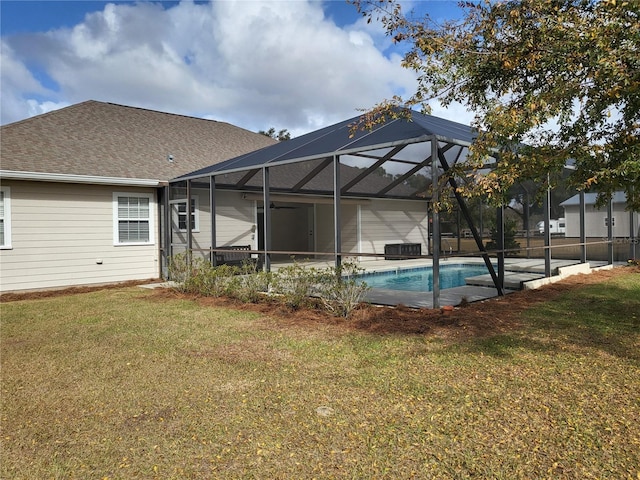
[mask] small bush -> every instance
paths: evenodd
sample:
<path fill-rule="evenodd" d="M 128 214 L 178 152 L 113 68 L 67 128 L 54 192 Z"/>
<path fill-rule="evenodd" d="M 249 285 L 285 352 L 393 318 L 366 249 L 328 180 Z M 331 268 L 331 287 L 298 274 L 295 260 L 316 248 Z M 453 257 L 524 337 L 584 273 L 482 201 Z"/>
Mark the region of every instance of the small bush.
<path fill-rule="evenodd" d="M 515 220 L 510 219 L 506 219 L 504 223 L 503 233 L 504 237 L 504 244 L 505 256 L 514 256 L 519 253 L 520 245 L 515 239 L 517 231 L 517 224 Z M 488 250 L 499 250 L 498 229 L 494 222 L 491 226 L 490 230 L 491 240 L 485 244 L 485 248 Z"/>
<path fill-rule="evenodd" d="M 264 272 L 257 269 L 256 265 L 250 262 L 245 262 L 237 271 L 238 275 L 231 279 L 227 291 L 228 295 L 241 301 L 255 303 L 259 301 L 263 298 L 263 294 L 268 291 L 272 276 L 271 272 Z"/>
<path fill-rule="evenodd" d="M 328 269 L 318 285 L 316 292 L 322 301 L 324 308 L 335 316 L 348 317 L 353 310 L 362 302 L 364 295 L 370 288 L 366 283 L 358 278 L 358 275 L 362 273 L 363 269 L 352 263 L 344 263 L 341 267 Z"/>
<path fill-rule="evenodd" d="M 174 256 L 169 263 L 169 278 L 176 283 L 176 289 L 181 292 L 214 297 L 226 295 L 244 302 L 256 303 L 262 300 L 265 292 L 274 293 L 281 302 L 293 309 L 312 306 L 312 297 L 318 297 L 324 309 L 336 316 L 347 317 L 359 304 L 369 287 L 356 277 L 364 270 L 351 263 L 345 263 L 339 268 L 317 269 L 313 267 L 307 268 L 297 263 L 280 269 L 274 273 L 258 271 L 255 264 L 247 262 L 240 267 L 225 265 L 214 267 L 204 258 L 192 259 L 185 253 Z"/>
<path fill-rule="evenodd" d="M 217 267 L 213 267 L 207 259 L 199 258 L 189 260 L 189 254 L 183 253 L 172 258 L 169 264 L 169 278 L 176 283 L 176 289 L 184 293 L 189 293 L 207 296 L 218 297 L 226 294 L 231 284 L 231 280 L 238 272 L 238 268 L 227 265 L 221 265 Z"/>
<path fill-rule="evenodd" d="M 294 263 L 293 265 L 281 268 L 273 276 L 270 292 L 275 294 L 280 295 L 284 303 L 291 308 L 296 309 L 309 305 L 311 296 L 322 274 L 319 270 L 312 267 L 307 269 L 302 264 Z"/>
<path fill-rule="evenodd" d="M 168 278 L 176 284 L 175 288 L 180 291 L 184 291 L 185 285 L 188 279 L 192 276 L 193 272 L 192 264 L 190 262 L 186 253 L 182 253 L 169 258 L 168 267 Z"/>

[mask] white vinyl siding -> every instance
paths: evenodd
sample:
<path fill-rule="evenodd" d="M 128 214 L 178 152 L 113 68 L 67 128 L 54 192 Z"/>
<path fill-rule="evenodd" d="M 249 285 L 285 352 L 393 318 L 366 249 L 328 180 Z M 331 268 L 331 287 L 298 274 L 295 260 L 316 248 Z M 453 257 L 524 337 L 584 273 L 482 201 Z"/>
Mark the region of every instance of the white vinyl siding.
<path fill-rule="evenodd" d="M 216 195 L 216 216 L 217 246 L 242 245 L 250 245 L 257 249 L 256 222 L 256 211 L 255 202 L 242 199 L 241 193 L 217 190 Z M 197 208 L 196 210 L 197 226 L 192 233 L 192 247 L 195 254 L 200 254 L 207 259 L 211 245 L 211 217 L 209 201 L 209 193 L 207 189 L 192 188 L 192 199 L 196 201 Z M 176 215 L 172 214 L 172 245 L 174 255 L 185 251 L 187 240 L 186 230 L 180 231 Z M 184 204 L 186 200 L 181 200 Z"/>
<path fill-rule="evenodd" d="M 11 237 L 13 249 L 0 249 L 0 291 L 14 291 L 109 283 L 159 278 L 160 273 L 158 244 L 132 244 L 125 247 L 114 244 L 114 189 L 131 197 L 147 196 L 152 199 L 150 206 L 152 223 L 150 238 L 158 239 L 156 214 L 155 188 L 125 187 L 22 181 L 3 181 L 3 186 L 11 187 Z"/>
<path fill-rule="evenodd" d="M 126 193 L 117 192 L 113 194 L 114 202 L 114 241 L 116 245 L 129 245 L 154 244 L 153 230 L 154 226 L 153 196 L 148 194 Z"/>
<path fill-rule="evenodd" d="M 334 207 L 330 204 L 316 204 L 316 223 L 317 225 L 316 238 L 317 251 L 325 253 L 331 253 L 335 252 Z M 359 253 L 358 238 L 359 238 L 358 231 L 359 222 L 358 211 L 358 206 L 351 204 L 341 204 L 341 252 L 354 254 Z"/>
<path fill-rule="evenodd" d="M 0 187 L 0 249 L 11 249 L 11 202 L 10 187 Z"/>
<path fill-rule="evenodd" d="M 250 245 L 255 246 L 258 244 L 254 234 L 256 227 L 256 206 L 255 202 L 242 199 L 241 194 L 236 192 L 228 192 L 218 191 L 216 197 L 216 223 L 217 237 L 216 241 L 218 246 L 241 245 Z"/>
<path fill-rule="evenodd" d="M 407 243 L 420 243 L 422 254 L 427 254 L 427 228 L 428 214 L 426 201 L 382 200 L 375 199 L 369 204 L 361 206 L 360 226 L 361 252 L 378 253 L 384 253 L 384 244 Z"/>

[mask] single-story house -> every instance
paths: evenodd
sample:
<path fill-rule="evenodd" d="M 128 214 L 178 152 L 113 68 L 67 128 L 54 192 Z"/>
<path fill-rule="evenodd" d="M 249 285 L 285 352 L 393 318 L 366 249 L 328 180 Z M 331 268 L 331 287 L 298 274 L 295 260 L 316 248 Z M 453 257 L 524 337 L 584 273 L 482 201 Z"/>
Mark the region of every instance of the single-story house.
<path fill-rule="evenodd" d="M 88 101 L 0 127 L 0 291 L 4 292 L 160 278 L 164 252 L 166 196 L 168 181 L 189 172 L 276 143 L 273 139 L 226 123 L 95 101 Z M 174 223 L 186 212 L 186 203 L 178 201 L 171 204 Z"/>
<path fill-rule="evenodd" d="M 627 204 L 624 192 L 615 192 L 612 198 L 612 222 L 613 238 L 623 237 L 636 238 L 640 237 L 640 212 L 626 210 Z M 608 209 L 606 205 L 600 208 L 596 207 L 597 193 L 585 193 L 584 197 L 585 213 L 585 238 L 607 238 L 609 221 Z M 566 229 L 565 237 L 580 237 L 580 195 L 576 194 L 560 204 L 565 210 Z"/>
<path fill-rule="evenodd" d="M 224 123 L 99 102 L 90 101 L 2 127 L 0 219 L 0 292 L 152 279 L 164 275 L 168 257 L 186 249 L 213 260 L 212 249 L 238 246 L 251 249 L 253 257 L 263 251 L 266 268 L 276 256 L 323 257 L 327 255 L 383 258 L 397 254 L 416 255 L 438 252 L 429 246 L 429 237 L 439 242 L 437 214 L 429 210 L 431 179 L 465 156 L 476 135 L 472 127 L 411 111 L 411 118 L 395 118 L 370 130 L 356 129 L 359 117 L 283 142 Z"/>

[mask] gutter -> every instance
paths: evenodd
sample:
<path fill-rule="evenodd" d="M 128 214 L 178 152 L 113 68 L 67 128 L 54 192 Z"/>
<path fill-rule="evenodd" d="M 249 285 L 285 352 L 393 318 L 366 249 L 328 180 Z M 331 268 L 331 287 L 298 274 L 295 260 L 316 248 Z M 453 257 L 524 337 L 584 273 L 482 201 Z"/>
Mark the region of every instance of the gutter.
<path fill-rule="evenodd" d="M 104 185 L 119 185 L 149 187 L 155 187 L 165 184 L 161 180 L 117 177 L 111 177 L 87 175 L 64 174 L 52 173 L 0 170 L 0 179 L 7 180 L 18 180 L 67 183 L 93 184 Z"/>

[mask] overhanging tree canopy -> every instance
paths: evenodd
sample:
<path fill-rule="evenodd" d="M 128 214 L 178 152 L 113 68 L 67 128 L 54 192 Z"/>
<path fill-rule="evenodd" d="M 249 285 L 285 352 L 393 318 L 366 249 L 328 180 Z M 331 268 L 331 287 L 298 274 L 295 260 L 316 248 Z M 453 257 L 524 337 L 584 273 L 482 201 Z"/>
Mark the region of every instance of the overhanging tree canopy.
<path fill-rule="evenodd" d="M 461 20 L 438 23 L 428 16 L 418 18 L 404 12 L 398 0 L 351 0 L 366 17 L 380 19 L 394 41 L 407 43 L 410 47 L 404 58 L 404 66 L 419 73 L 418 90 L 408 99 L 397 98 L 379 105 L 374 111 L 385 113 L 390 105 L 424 106 L 436 99 L 446 106 L 455 101 L 465 105 L 476 114 L 476 125 L 481 132 L 466 162 L 458 164 L 457 173 L 463 176 L 472 169 L 475 179 L 463 188 L 467 194 L 482 193 L 499 204 L 515 183 L 531 180 L 540 185 L 553 184 L 569 160 L 572 168 L 569 180 L 575 188 L 596 190 L 605 201 L 616 190 L 626 191 L 629 208 L 640 210 L 640 27 L 640 2 L 616 0 L 523 0 L 484 2 L 460 2 L 464 15 Z M 497 166 L 490 171 L 480 171 L 486 156 L 500 151 Z"/>

